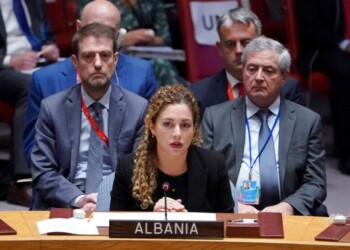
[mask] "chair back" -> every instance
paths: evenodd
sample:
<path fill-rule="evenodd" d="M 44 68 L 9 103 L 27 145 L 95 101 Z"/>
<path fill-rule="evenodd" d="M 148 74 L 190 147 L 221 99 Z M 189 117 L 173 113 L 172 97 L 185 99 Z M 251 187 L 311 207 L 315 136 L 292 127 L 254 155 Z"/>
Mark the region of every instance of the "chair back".
<path fill-rule="evenodd" d="M 291 75 L 297 79 L 300 80 L 304 88 L 319 95 L 328 96 L 330 92 L 330 81 L 329 77 L 325 74 L 319 71 L 315 71 L 309 72 L 309 74 L 304 80 L 297 71 L 296 62 L 299 55 L 300 49 L 297 26 L 295 4 L 295 0 L 283 0 L 284 10 L 284 14 L 285 26 L 287 34 L 287 38 L 288 42 L 286 46 L 289 50 L 291 54 L 292 58 L 292 62 Z"/>
<path fill-rule="evenodd" d="M 186 55 L 186 66 L 187 78 L 191 83 L 198 81 L 215 73 L 224 67 L 222 60 L 220 57 L 215 45 L 210 46 L 206 45 L 198 44 L 195 39 L 195 35 L 194 25 L 192 20 L 190 2 L 225 2 L 225 0 L 177 0 L 181 34 L 182 34 L 182 42 Z M 213 24 L 215 25 L 211 27 L 216 29 L 217 16 Z M 231 0 L 233 8 L 238 1 Z"/>
<path fill-rule="evenodd" d="M 55 0 L 53 1 L 46 1 L 46 8 L 47 16 L 49 20 L 50 24 L 55 35 L 57 45 L 60 50 L 60 56 L 65 57 L 69 57 L 71 54 L 71 44 L 72 38 L 76 31 L 76 17 L 75 13 L 76 9 L 76 0 L 70 0 L 68 3 L 67 0 Z"/>
<path fill-rule="evenodd" d="M 14 115 L 15 108 L 14 105 L 1 100 L 0 101 L 0 122 L 3 122 L 7 124 L 12 124 L 13 119 Z"/>

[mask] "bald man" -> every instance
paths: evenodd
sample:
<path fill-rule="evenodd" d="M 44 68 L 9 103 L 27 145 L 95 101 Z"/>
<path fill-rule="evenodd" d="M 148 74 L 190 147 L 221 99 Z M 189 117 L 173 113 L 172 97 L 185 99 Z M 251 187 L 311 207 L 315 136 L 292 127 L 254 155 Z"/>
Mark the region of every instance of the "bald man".
<path fill-rule="evenodd" d="M 78 83 L 79 80 L 71 58 L 65 60 L 43 68 L 37 71 L 33 74 L 29 92 L 29 99 L 28 110 L 25 127 L 24 144 L 25 155 L 29 164 L 30 158 L 34 142 L 35 124 L 38 118 L 40 108 L 40 104 L 43 99 L 56 93 L 64 90 Z M 147 99 L 149 99 L 157 89 L 157 85 L 151 64 L 147 61 L 138 58 L 132 57 L 119 53 L 114 77 L 112 83 L 120 85 L 126 89 Z M 119 11 L 114 4 L 104 0 L 95 0 L 86 5 L 82 11 L 80 20 L 76 20 L 77 31 L 83 26 L 94 22 L 98 22 L 106 25 L 118 32 L 120 27 L 120 15 Z"/>

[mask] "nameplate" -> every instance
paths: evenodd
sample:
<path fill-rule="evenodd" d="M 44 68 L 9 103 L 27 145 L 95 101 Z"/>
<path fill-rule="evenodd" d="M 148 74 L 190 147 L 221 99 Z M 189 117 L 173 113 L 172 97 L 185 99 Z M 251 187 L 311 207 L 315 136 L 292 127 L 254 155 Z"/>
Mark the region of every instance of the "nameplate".
<path fill-rule="evenodd" d="M 254 238 L 284 238 L 283 222 L 282 213 L 263 212 L 265 213 L 257 213 L 257 219 L 247 219 L 241 218 L 234 220 L 226 220 L 226 237 Z"/>
<path fill-rule="evenodd" d="M 110 220 L 109 237 L 114 238 L 175 238 L 198 239 L 200 238 L 205 239 L 222 239 L 224 235 L 224 221 L 124 221 Z"/>

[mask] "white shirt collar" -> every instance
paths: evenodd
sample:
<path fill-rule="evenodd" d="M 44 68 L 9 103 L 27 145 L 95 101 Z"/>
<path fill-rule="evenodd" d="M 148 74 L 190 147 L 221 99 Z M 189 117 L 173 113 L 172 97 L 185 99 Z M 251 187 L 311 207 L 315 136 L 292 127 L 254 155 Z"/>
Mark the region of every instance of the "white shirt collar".
<path fill-rule="evenodd" d="M 261 109 L 259 107 L 252 103 L 248 97 L 247 95 L 245 98 L 245 99 L 247 110 L 246 112 L 247 116 L 248 119 L 252 117 L 255 113 L 259 111 Z M 278 96 L 278 97 L 268 108 L 275 116 L 278 114 L 280 107 L 280 96 Z"/>
<path fill-rule="evenodd" d="M 110 98 L 111 92 L 111 84 L 108 89 L 104 95 L 102 96 L 98 102 L 102 104 L 108 111 L 109 109 Z M 82 85 L 81 86 L 81 93 L 87 107 L 89 107 L 91 104 L 95 102 L 95 100 L 88 95 L 84 89 Z"/>
<path fill-rule="evenodd" d="M 227 79 L 230 84 L 232 89 L 233 89 L 238 82 L 242 82 L 240 81 L 233 76 L 227 71 L 225 71 Z"/>

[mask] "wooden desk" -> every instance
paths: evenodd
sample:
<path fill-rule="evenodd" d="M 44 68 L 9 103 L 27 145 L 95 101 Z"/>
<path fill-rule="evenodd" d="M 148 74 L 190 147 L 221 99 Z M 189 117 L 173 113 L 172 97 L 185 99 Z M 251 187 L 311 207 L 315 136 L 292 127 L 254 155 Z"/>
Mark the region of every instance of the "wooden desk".
<path fill-rule="evenodd" d="M 283 218 L 285 237 L 284 239 L 257 239 L 235 238 L 226 238 L 222 240 L 192 240 L 170 239 L 112 239 L 107 236 L 85 236 L 63 235 L 39 235 L 36 222 L 42 220 L 49 218 L 49 211 L 5 211 L 0 213 L 0 218 L 17 230 L 17 235 L 0 235 L 0 249 L 22 249 L 26 250 L 37 249 L 53 249 L 57 250 L 84 249 L 104 250 L 113 249 L 124 249 L 126 248 L 139 249 L 221 249 L 312 249 L 316 250 L 327 249 L 343 249 L 350 247 L 350 243 L 335 242 L 315 241 L 315 236 L 328 226 L 327 218 L 315 217 L 291 216 L 286 216 Z"/>

